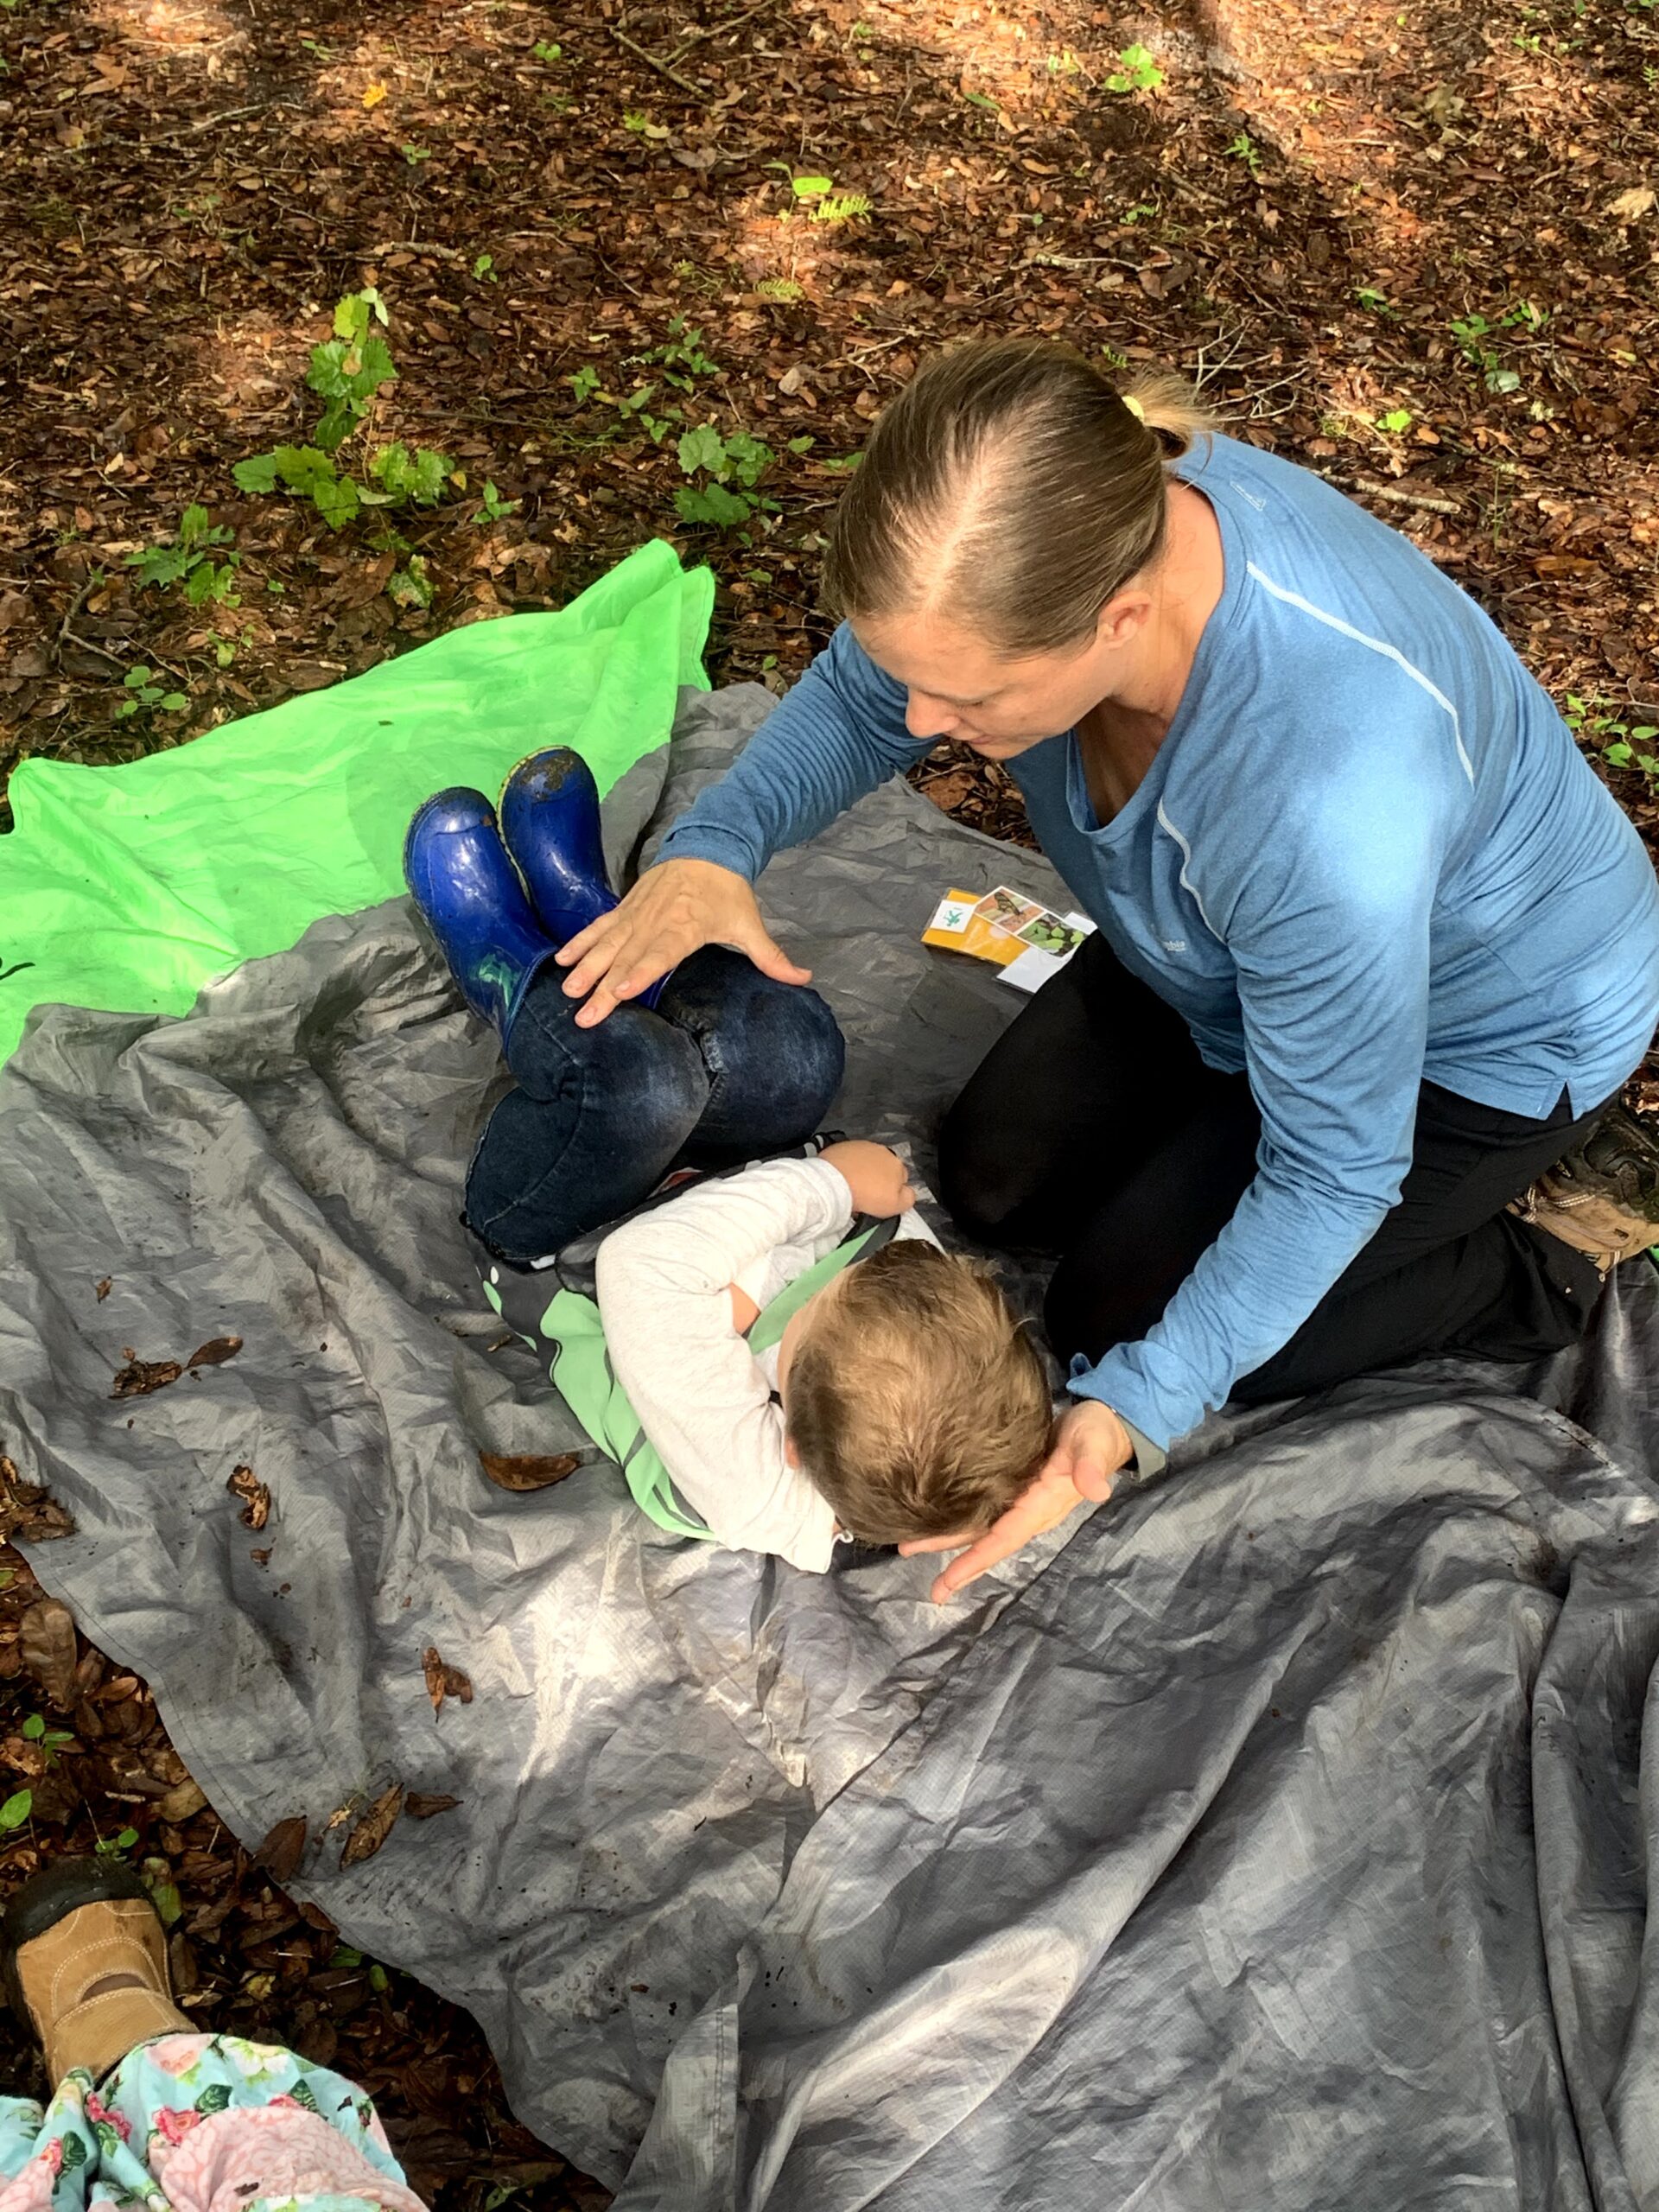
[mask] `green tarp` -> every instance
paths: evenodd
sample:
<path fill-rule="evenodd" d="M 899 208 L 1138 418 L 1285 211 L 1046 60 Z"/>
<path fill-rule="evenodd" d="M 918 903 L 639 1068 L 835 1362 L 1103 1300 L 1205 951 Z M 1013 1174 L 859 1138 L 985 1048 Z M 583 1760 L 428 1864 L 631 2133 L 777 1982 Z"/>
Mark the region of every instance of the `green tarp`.
<path fill-rule="evenodd" d="M 319 917 L 369 907 L 400 891 L 403 832 L 420 800 L 448 783 L 473 783 L 492 792 L 516 760 L 543 744 L 571 743 L 589 760 L 602 790 L 669 734 L 679 685 L 707 686 L 701 661 L 714 590 L 708 569 L 684 574 L 671 547 L 657 541 L 639 550 L 565 608 L 470 625 L 359 677 L 208 734 L 181 748 L 108 769 L 32 760 L 19 767 L 10 785 L 16 829 L 0 842 L 0 1062 L 16 1047 L 29 1008 L 46 1002 L 136 1013 L 185 1014 L 204 982 L 248 959 L 289 948 Z"/>

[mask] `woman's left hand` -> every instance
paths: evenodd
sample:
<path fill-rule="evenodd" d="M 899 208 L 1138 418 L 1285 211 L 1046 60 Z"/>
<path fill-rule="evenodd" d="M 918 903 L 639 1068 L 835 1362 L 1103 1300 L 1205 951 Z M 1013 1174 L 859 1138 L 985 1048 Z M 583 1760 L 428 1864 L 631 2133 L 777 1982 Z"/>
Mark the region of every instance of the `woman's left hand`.
<path fill-rule="evenodd" d="M 1065 1519 L 1084 1502 L 1100 1503 L 1111 1495 L 1114 1475 L 1133 1459 L 1135 1446 L 1117 1414 L 1096 1400 L 1075 1402 L 1059 1421 L 1049 1455 L 1027 1489 L 988 1531 L 913 1540 L 899 1547 L 905 1556 L 954 1549 L 962 1553 L 936 1580 L 930 1592 L 934 1602 L 943 1604 L 974 1580 Z"/>

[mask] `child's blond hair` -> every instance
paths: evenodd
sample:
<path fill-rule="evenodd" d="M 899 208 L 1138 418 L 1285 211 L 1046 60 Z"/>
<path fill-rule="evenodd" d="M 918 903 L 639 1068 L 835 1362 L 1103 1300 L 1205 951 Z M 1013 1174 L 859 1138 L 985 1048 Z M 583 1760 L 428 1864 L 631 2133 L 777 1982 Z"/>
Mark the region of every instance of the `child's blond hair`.
<path fill-rule="evenodd" d="M 1040 1356 L 985 1268 L 918 1239 L 900 1239 L 846 1270 L 805 1324 L 787 1375 L 787 1430 L 804 1471 L 830 1502 L 843 1530 L 866 1543 L 881 1544 L 988 1528 L 1027 1486 L 1046 1454 L 1051 1421 L 1050 1389 Z"/>

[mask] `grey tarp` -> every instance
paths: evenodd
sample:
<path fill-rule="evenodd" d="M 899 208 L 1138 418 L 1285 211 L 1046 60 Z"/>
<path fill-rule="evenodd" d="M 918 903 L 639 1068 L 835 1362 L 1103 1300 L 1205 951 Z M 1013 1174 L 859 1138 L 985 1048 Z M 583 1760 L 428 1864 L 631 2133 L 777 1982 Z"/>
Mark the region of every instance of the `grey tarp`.
<path fill-rule="evenodd" d="M 49 1011 L 0 1079 L 0 1435 L 78 1516 L 79 1534 L 31 1556 L 93 1638 L 149 1679 L 190 1769 L 244 1840 L 401 1782 L 463 1801 L 342 1874 L 335 1834 L 296 1879 L 365 1950 L 416 1972 L 480 2017 L 524 2119 L 588 2170 L 617 2181 L 652 2124 L 626 2197 L 639 2205 L 1198 2206 L 1659 2205 L 1655 1962 L 1641 1966 L 1657 1754 L 1639 1765 L 1643 1703 L 1659 1644 L 1652 1282 L 1621 1285 L 1591 1344 L 1552 1380 L 1603 1443 L 1498 1377 L 1451 1363 L 1203 1433 L 1160 1484 L 1048 1542 L 944 1613 L 927 1605 L 925 1565 L 884 1560 L 829 1579 L 665 1538 L 640 1520 L 603 1462 L 531 1497 L 493 1490 L 475 1457 L 579 1441 L 524 1356 L 480 1312 L 454 1217 L 463 1160 L 498 1066 L 399 904 L 334 923 L 212 988 L 185 1021 Z M 765 894 L 783 937 L 808 951 L 853 1040 L 846 1126 L 918 1140 L 1018 999 L 990 976 L 916 943 L 934 898 L 950 884 L 1054 890 L 1043 863 L 978 840 L 893 786 L 770 872 Z M 677 811 L 766 703 L 743 691 L 687 701 L 659 815 Z M 125 1344 L 155 1358 L 235 1332 L 240 1357 L 133 1402 L 108 1395 Z M 420 1655 L 431 1643 L 473 1676 L 476 1701 L 432 1715 Z M 660 755 L 618 789 L 608 828 L 620 849 L 652 807 Z M 271 1487 L 271 1525 L 251 1536 L 224 1484 L 242 1461 Z"/>

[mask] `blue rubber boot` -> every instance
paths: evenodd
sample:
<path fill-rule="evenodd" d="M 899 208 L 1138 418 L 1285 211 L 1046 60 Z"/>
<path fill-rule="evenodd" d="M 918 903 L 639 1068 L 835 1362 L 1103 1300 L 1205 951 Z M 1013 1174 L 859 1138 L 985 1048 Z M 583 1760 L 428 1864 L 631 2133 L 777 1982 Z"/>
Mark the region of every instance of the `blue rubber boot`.
<path fill-rule="evenodd" d="M 521 760 L 508 774 L 499 804 L 501 836 L 520 872 L 543 928 L 558 946 L 616 907 L 619 900 L 611 885 L 603 853 L 599 795 L 591 768 L 572 747 L 561 746 L 543 748 Z M 636 1003 L 653 1007 L 668 979 L 664 977 L 639 995 Z"/>
<path fill-rule="evenodd" d="M 541 926 L 497 828 L 495 810 L 482 793 L 468 787 L 451 787 L 432 795 L 416 812 L 405 838 L 404 858 L 404 878 L 470 1007 L 495 1027 L 505 1046 L 529 984 L 555 958 L 556 947 Z"/>

